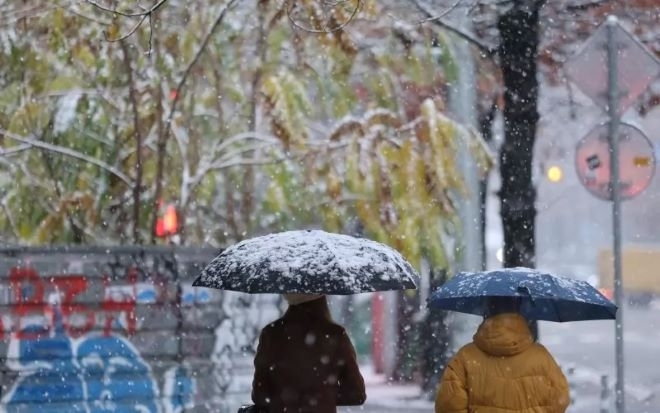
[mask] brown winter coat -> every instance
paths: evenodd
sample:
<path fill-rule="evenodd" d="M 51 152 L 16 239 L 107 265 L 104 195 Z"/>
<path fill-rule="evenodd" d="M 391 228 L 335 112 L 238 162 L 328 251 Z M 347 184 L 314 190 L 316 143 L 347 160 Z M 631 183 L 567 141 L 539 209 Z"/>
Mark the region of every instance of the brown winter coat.
<path fill-rule="evenodd" d="M 256 406 L 262 411 L 270 413 L 292 412 L 299 413 L 336 413 L 336 406 L 357 405 L 363 404 L 366 398 L 364 382 L 358 368 L 354 349 L 344 329 L 340 326 L 332 322 L 325 297 L 297 305 L 291 305 L 282 318 L 268 325 L 262 330 L 255 360 L 255 373 L 253 382 L 252 399 Z"/>

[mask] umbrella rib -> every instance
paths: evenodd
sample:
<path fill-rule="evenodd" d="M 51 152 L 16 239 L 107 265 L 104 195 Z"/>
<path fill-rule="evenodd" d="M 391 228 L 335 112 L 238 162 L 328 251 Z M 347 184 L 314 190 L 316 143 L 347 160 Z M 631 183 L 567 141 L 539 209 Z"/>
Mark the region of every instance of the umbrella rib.
<path fill-rule="evenodd" d="M 564 321 L 562 319 L 561 313 L 557 304 L 557 301 L 555 300 L 551 300 L 553 307 L 557 316 L 557 318 L 560 322 Z"/>

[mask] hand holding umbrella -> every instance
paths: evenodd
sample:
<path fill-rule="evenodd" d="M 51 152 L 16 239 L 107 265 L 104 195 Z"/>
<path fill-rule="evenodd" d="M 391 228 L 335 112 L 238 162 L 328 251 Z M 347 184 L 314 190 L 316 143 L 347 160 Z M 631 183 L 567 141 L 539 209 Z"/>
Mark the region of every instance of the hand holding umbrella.
<path fill-rule="evenodd" d="M 417 272 L 397 251 L 385 245 L 370 240 L 316 230 L 305 230 L 277 233 L 242 241 L 224 250 L 204 269 L 192 285 L 250 293 L 282 293 L 290 305 L 283 317 L 263 328 L 256 353 L 252 397 L 254 406 L 245 406 L 242 411 L 313 411 L 321 413 L 336 412 L 335 405 L 360 405 L 366 400 L 364 381 L 359 371 L 355 351 L 345 330 L 332 321 L 324 294 L 344 295 L 389 290 L 415 289 L 419 279 Z"/>
<path fill-rule="evenodd" d="M 471 342 L 463 346 L 451 360 L 444 371 L 436 398 L 436 411 L 473 411 L 481 408 L 494 411 L 542 411 L 565 412 L 570 402 L 569 386 L 565 376 L 547 349 L 536 342 L 527 324 L 528 320 L 568 321 L 604 319 L 615 319 L 617 307 L 586 282 L 556 276 L 527 268 L 510 268 L 501 270 L 473 273 L 461 273 L 453 277 L 431 295 L 428 304 L 430 308 L 485 316 Z M 540 387 L 538 383 L 551 383 Z"/>

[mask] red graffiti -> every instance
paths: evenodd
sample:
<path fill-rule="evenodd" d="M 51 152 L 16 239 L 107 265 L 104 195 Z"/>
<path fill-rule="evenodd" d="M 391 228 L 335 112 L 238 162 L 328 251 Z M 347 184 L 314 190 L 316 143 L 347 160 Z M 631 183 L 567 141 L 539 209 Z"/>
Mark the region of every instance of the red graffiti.
<path fill-rule="evenodd" d="M 107 277 L 92 279 L 84 275 L 66 274 L 42 278 L 34 268 L 17 268 L 10 269 L 9 280 L 13 298 L 11 305 L 11 325 L 7 326 L 0 317 L 0 339 L 5 338 L 6 332 L 13 332 L 18 339 L 35 339 L 48 334 L 55 325 L 55 319 L 59 310 L 62 326 L 71 337 L 78 337 L 93 330 L 97 325 L 102 326 L 103 335 L 109 335 L 113 327 L 113 321 L 123 315 L 126 319 L 126 332 L 133 335 L 137 329 L 136 306 L 136 293 L 137 271 L 134 267 L 127 271 L 126 284 L 111 284 Z M 27 332 L 23 330 L 22 321 L 26 316 L 42 315 L 47 321 L 40 332 Z M 75 301 L 90 290 L 93 280 L 102 281 L 99 289 L 103 296 L 90 300 Z M 110 293 L 111 287 L 131 288 L 132 294 L 124 294 L 119 299 Z"/>

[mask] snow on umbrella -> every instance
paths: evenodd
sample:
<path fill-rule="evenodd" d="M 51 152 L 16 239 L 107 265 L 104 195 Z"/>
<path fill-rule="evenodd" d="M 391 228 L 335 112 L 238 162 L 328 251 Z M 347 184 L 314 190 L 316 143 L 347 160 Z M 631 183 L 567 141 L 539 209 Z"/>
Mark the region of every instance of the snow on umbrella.
<path fill-rule="evenodd" d="M 415 289 L 420 276 L 399 252 L 383 244 L 371 240 L 316 230 L 301 230 L 271 234 L 242 241 L 226 249 L 210 262 L 194 282 L 192 286 L 198 286 L 251 293 L 310 293 L 342 295 L 377 291 Z"/>
<path fill-rule="evenodd" d="M 521 301 L 521 313 L 530 320 L 541 320 L 558 322 L 588 320 L 615 319 L 617 307 L 596 289 L 585 281 L 557 276 L 523 267 L 472 273 L 473 272 L 458 273 L 432 294 L 428 301 L 430 309 L 446 310 L 479 315 L 484 315 L 489 297 L 518 297 Z"/>

